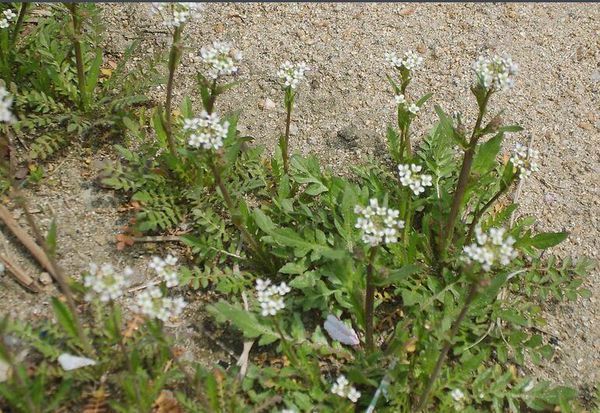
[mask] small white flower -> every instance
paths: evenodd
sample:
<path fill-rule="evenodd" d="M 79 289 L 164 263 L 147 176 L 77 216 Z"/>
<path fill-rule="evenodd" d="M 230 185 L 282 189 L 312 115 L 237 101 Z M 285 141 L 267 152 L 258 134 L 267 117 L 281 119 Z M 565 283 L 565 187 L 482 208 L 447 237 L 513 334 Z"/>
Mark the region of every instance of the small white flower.
<path fill-rule="evenodd" d="M 460 402 L 465 396 L 463 392 L 459 389 L 453 389 L 450 394 L 453 399 L 457 402 Z"/>
<path fill-rule="evenodd" d="M 348 399 L 355 403 L 357 402 L 361 395 L 362 394 L 353 387 L 350 387 L 350 388 L 347 395 Z"/>
<path fill-rule="evenodd" d="M 179 285 L 179 280 L 177 272 L 175 268 L 174 268 L 177 262 L 177 258 L 169 254 L 165 259 L 158 257 L 153 257 L 148 266 L 156 272 L 159 277 L 163 278 L 166 284 L 167 288 L 171 288 Z"/>
<path fill-rule="evenodd" d="M 405 52 L 404 59 L 398 57 L 395 52 L 387 52 L 385 55 L 385 59 L 393 69 L 399 69 L 403 67 L 409 71 L 413 70 L 422 65 L 423 61 L 422 57 L 416 53 L 412 51 Z"/>
<path fill-rule="evenodd" d="M 190 19 L 199 17 L 201 11 L 204 7 L 203 3 L 181 2 L 153 2 L 151 5 L 151 12 L 160 16 L 167 27 L 179 27 Z"/>
<path fill-rule="evenodd" d="M 490 271 L 494 265 L 499 264 L 504 266 L 509 264 L 518 255 L 513 246 L 516 241 L 512 236 L 505 236 L 506 232 L 504 228 L 491 228 L 487 234 L 482 231 L 479 225 L 475 228 L 475 242 L 463 248 L 463 260 L 467 263 L 478 262 L 485 271 Z"/>
<path fill-rule="evenodd" d="M 288 61 L 284 62 L 277 73 L 283 88 L 290 88 L 294 90 L 298 87 L 299 83 L 305 79 L 305 72 L 309 70 L 308 66 L 304 62 L 300 62 L 295 64 Z"/>
<path fill-rule="evenodd" d="M 539 166 L 537 162 L 539 155 L 538 151 L 527 147 L 521 143 L 517 143 L 510 159 L 514 169 L 514 172 L 518 172 L 520 178 L 526 179 L 530 177 L 533 172 L 539 171 Z"/>
<path fill-rule="evenodd" d="M 356 403 L 362 394 L 358 391 L 357 391 L 355 387 L 349 385 L 350 383 L 344 375 L 340 375 L 335 382 L 331 388 L 331 392 L 336 395 L 343 398 L 347 398 L 354 403 Z"/>
<path fill-rule="evenodd" d="M 229 126 L 229 122 L 226 121 L 222 123 L 219 117 L 216 113 L 209 114 L 204 110 L 199 117 L 190 119 L 185 119 L 183 127 L 184 131 L 191 133 L 187 144 L 195 148 L 212 149 L 217 150 L 223 146 L 224 139 L 227 137 Z"/>
<path fill-rule="evenodd" d="M 208 73 L 208 77 L 211 79 L 217 79 L 220 77 L 235 74 L 238 70 L 239 61 L 243 58 L 241 52 L 233 50 L 230 44 L 222 42 L 215 41 L 211 46 L 203 47 L 200 52 L 200 56 L 203 62 L 209 66 Z"/>
<path fill-rule="evenodd" d="M 481 85 L 489 90 L 506 90 L 513 87 L 514 83 L 514 78 L 518 69 L 516 64 L 512 62 L 512 59 L 508 56 L 503 57 L 495 56 L 488 58 L 482 56 L 474 63 L 473 68 Z"/>
<path fill-rule="evenodd" d="M 264 316 L 274 316 L 281 310 L 285 308 L 285 304 L 283 300 L 284 296 L 292 290 L 284 281 L 278 285 L 272 285 L 270 280 L 257 279 L 255 289 L 257 298 L 261 308 L 261 314 Z"/>
<path fill-rule="evenodd" d="M 96 295 L 101 302 L 106 302 L 117 299 L 123 295 L 127 286 L 129 285 L 129 278 L 133 275 L 133 270 L 127 266 L 122 273 L 116 272 L 111 264 L 103 264 L 101 267 L 94 263 L 90 263 L 88 274 L 83 278 L 84 284 L 89 290 L 85 296 L 86 301 L 91 301 Z"/>
<path fill-rule="evenodd" d="M 9 23 L 7 19 L 3 18 L 5 19 L 0 19 L 0 29 L 4 29 L 9 27 Z"/>
<path fill-rule="evenodd" d="M 11 110 L 13 99 L 9 94 L 5 87 L 0 85 L 0 122 L 11 123 L 15 120 Z"/>
<path fill-rule="evenodd" d="M 180 315 L 187 304 L 181 297 L 174 298 L 168 297 L 164 297 L 160 289 L 155 286 L 151 286 L 136 296 L 136 304 L 135 309 L 139 312 L 151 318 L 155 318 L 165 322 L 176 318 Z"/>
<path fill-rule="evenodd" d="M 421 174 L 422 166 L 415 164 L 398 164 L 398 170 L 400 181 L 402 185 L 410 188 L 413 192 L 417 196 L 424 192 L 426 187 L 432 186 L 432 176 L 425 174 Z"/>
<path fill-rule="evenodd" d="M 355 213 L 362 215 L 357 218 L 355 227 L 362 230 L 362 238 L 363 242 L 372 246 L 383 244 L 395 243 L 398 242 L 398 229 L 404 228 L 404 221 L 398 219 L 400 211 L 379 206 L 377 199 L 374 198 L 369 200 L 369 205 L 363 208 L 359 205 L 355 206 Z"/>
<path fill-rule="evenodd" d="M 395 103 L 398 105 L 402 105 L 406 103 L 406 100 L 404 95 L 402 94 L 397 94 L 399 95 L 395 95 Z"/>
<path fill-rule="evenodd" d="M 9 9 L 8 9 L 3 12 L 3 13 L 6 19 L 9 21 L 13 20 L 17 15 L 13 10 Z"/>
<path fill-rule="evenodd" d="M 414 115 L 416 115 L 419 111 L 420 110 L 419 106 L 413 103 L 414 104 L 410 104 L 408 108 L 408 111 Z"/>

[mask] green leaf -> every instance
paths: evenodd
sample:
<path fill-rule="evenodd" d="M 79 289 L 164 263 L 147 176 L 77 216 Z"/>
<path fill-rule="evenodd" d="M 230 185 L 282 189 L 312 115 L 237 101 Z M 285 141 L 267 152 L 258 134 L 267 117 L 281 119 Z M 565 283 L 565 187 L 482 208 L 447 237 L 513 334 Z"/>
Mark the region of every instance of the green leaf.
<path fill-rule="evenodd" d="M 432 93 L 428 93 L 419 99 L 416 103 L 417 106 L 422 107 L 433 95 Z"/>
<path fill-rule="evenodd" d="M 477 152 L 474 158 L 472 169 L 475 172 L 482 174 L 488 171 L 494 167 L 496 158 L 501 148 L 503 137 L 503 133 L 499 133 L 484 143 L 478 146 Z"/>
<path fill-rule="evenodd" d="M 209 311 L 214 314 L 222 320 L 226 320 L 230 322 L 243 332 L 246 337 L 253 338 L 263 335 L 273 338 L 277 338 L 278 337 L 274 330 L 260 323 L 254 314 L 250 312 L 232 305 L 224 301 L 220 301 L 215 304 L 208 307 Z"/>
<path fill-rule="evenodd" d="M 261 210 L 256 207 L 252 212 L 253 217 L 254 221 L 260 230 L 261 229 L 264 233 L 270 234 L 276 227 L 272 220 Z"/>
<path fill-rule="evenodd" d="M 55 297 L 52 297 L 51 300 L 52 305 L 57 321 L 69 336 L 73 338 L 78 339 L 78 334 L 76 325 L 74 317 L 66 305 Z"/>
<path fill-rule="evenodd" d="M 158 110 L 154 111 L 153 118 L 152 116 L 153 125 L 157 138 L 162 147 L 167 147 L 167 137 L 166 130 L 163 123 L 162 108 Z"/>
<path fill-rule="evenodd" d="M 87 78 L 85 87 L 87 94 L 89 100 L 98 82 L 101 67 L 103 58 L 103 52 L 101 48 L 97 48 L 95 58 L 91 65 L 90 69 L 86 75 Z"/>
<path fill-rule="evenodd" d="M 541 233 L 536 235 L 529 241 L 529 245 L 539 249 L 544 249 L 552 247 L 557 245 L 562 242 L 568 237 L 569 233 L 567 232 L 558 232 L 552 233 L 551 231 L 547 233 Z"/>

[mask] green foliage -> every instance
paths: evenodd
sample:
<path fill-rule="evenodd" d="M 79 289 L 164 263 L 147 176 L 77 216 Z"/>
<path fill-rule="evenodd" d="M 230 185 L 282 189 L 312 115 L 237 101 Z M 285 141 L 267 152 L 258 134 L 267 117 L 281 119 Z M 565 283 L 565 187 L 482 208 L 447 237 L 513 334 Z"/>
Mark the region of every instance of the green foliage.
<path fill-rule="evenodd" d="M 542 311 L 548 300 L 571 300 L 591 294 L 581 285 L 594 263 L 584 258 L 575 262 L 541 254 L 566 239 L 568 233 L 533 233 L 534 218 L 523 217 L 507 228 L 518 205 L 498 203 L 519 177 L 513 166 L 499 161 L 505 134 L 522 130 L 516 125 L 503 126 L 498 116 L 483 124 L 492 92 L 479 85 L 472 88 L 479 107 L 478 126 L 468 134 L 459 116 L 451 117 L 436 105 L 437 121 L 417 146 L 410 128 L 421 112 L 399 103 L 396 124 L 387 128 L 387 143 L 393 166 L 377 160 L 355 166 L 347 179 L 322 166 L 317 157 L 294 154 L 284 171 L 282 147 L 269 158 L 263 148 L 250 146 L 252 138 L 239 135 L 237 111 L 221 117 L 230 125 L 222 147 L 205 150 L 189 148 L 185 121 L 196 114 L 191 98 L 184 98 L 178 111 L 166 116 L 162 107 L 132 111 L 147 101 L 143 93 L 154 80 L 154 62 L 132 71 L 125 69 L 137 47 L 132 45 L 108 76 L 104 71 L 100 19 L 94 5 L 79 6 L 85 27 L 80 39 L 87 81 L 79 85 L 69 15 L 63 5 L 52 5 L 52 16 L 16 44 L 19 53 L 5 58 L 0 69 L 7 71 L 6 58 L 15 63 L 9 70 L 19 120 L 12 128 L 20 139 L 33 138 L 27 160 L 47 158 L 77 137 L 124 134 L 123 144 L 114 146 L 119 159 L 106 165 L 99 182 L 127 196 L 135 217 L 132 232 L 177 234 L 194 259 L 178 270 L 182 289 L 206 290 L 211 301 L 204 309 L 235 338 L 234 344 L 256 340 L 244 374 L 238 367 L 207 369 L 200 362 L 180 359 L 161 321 L 133 318 L 115 302 L 80 305 L 77 317 L 57 298 L 51 299 L 55 322 L 33 327 L 17 322 L 2 324 L 0 354 L 13 371 L 0 390 L 12 411 L 49 411 L 59 405 L 80 408 L 83 389 L 106 387 L 113 396 L 107 406 L 118 412 L 150 412 L 170 393 L 178 406 L 196 412 L 274 412 L 286 408 L 296 411 L 349 412 L 373 409 L 383 412 L 410 412 L 423 400 L 421 411 L 511 412 L 552 410 L 576 411 L 576 391 L 525 377 L 516 368 L 530 362 L 539 364 L 553 356 L 553 345 L 537 327 L 543 324 Z M 475 225 L 485 229 L 505 227 L 520 254 L 488 269 L 464 259 L 463 249 L 472 243 Z M 372 200 L 396 211 L 404 226 L 397 228 L 397 242 L 368 246 L 357 226 L 358 211 Z M 418 196 L 397 179 L 397 163 L 419 164 L 432 181 Z M 200 73 L 198 93 L 204 109 L 212 113 L 219 95 L 230 92 L 235 84 L 210 81 Z M 61 354 L 83 354 L 97 364 L 68 372 L 56 363 Z M 356 403 L 332 393 L 332 385 L 342 373 L 361 394 Z M 395 94 L 406 94 L 413 72 L 401 66 L 389 80 Z M 24 361 L 15 359 L 13 346 L 4 344 L 9 333 L 30 346 L 33 353 Z M 288 90 L 284 103 L 289 110 L 302 99 L 302 92 Z M 283 303 L 270 316 L 264 295 L 272 294 Z M 279 292 L 254 293 L 259 280 L 268 280 Z M 93 352 L 85 348 L 76 319 L 85 319 L 85 335 L 93 345 Z M 54 224 L 47 235 L 51 253 L 56 252 L 57 234 Z M 433 95 L 427 93 L 413 104 L 422 109 Z M 337 316 L 337 333 L 324 321 Z M 457 215 L 456 222 L 449 222 L 453 207 Z"/>

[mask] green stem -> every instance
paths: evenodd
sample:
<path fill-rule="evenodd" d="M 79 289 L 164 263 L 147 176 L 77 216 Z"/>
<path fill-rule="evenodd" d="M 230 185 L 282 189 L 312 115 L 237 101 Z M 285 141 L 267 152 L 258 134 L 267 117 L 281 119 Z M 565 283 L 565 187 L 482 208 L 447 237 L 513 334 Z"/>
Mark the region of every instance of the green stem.
<path fill-rule="evenodd" d="M 210 96 L 207 103 L 206 111 L 208 114 L 212 114 L 216 100 L 217 96 L 217 81 L 215 78 L 212 83 L 210 90 Z"/>
<path fill-rule="evenodd" d="M 368 352 L 374 352 L 374 315 L 375 287 L 373 277 L 375 256 L 377 252 L 377 247 L 371 247 L 369 254 L 366 275 L 365 307 L 365 330 L 366 348 Z"/>
<path fill-rule="evenodd" d="M 473 219 L 469 227 L 468 233 L 465 240 L 465 244 L 469 243 L 472 237 L 474 230 L 478 223 L 481 218 L 484 214 L 502 195 L 506 193 L 510 186 L 511 185 L 504 185 L 484 206 L 476 211 L 473 217 Z"/>
<path fill-rule="evenodd" d="M 427 384 L 412 411 L 413 413 L 417 413 L 426 408 L 429 396 L 435 382 L 439 376 L 449 351 L 452 346 L 454 337 L 457 333 L 459 328 L 465 317 L 471 304 L 476 296 L 478 291 L 479 281 L 475 281 L 471 286 L 462 308 L 450 331 L 449 336 L 440 354 Z"/>
<path fill-rule="evenodd" d="M 284 172 L 287 174 L 289 170 L 289 156 L 288 152 L 291 121 L 291 116 L 293 108 L 293 96 L 291 90 L 286 90 L 285 107 L 286 105 L 286 116 L 285 133 L 282 142 L 282 148 L 281 146 L 283 160 Z"/>
<path fill-rule="evenodd" d="M 451 208 L 446 225 L 442 248 L 440 248 L 441 253 L 445 254 L 448 243 L 452 240 L 457 219 L 467 186 L 475 152 L 480 135 L 481 124 L 486 111 L 487 104 L 492 92 L 490 89 L 486 94 L 479 110 L 479 114 L 470 139 L 469 145 L 464 155 L 462 165 L 453 199 Z"/>
<path fill-rule="evenodd" d="M 22 2 L 20 8 L 19 13 L 12 35 L 12 43 L 14 48 L 15 44 L 15 43 L 21 28 L 23 24 L 27 9 L 29 7 L 29 3 L 25 2 Z"/>
<path fill-rule="evenodd" d="M 81 39 L 81 27 L 82 23 L 78 11 L 78 3 L 67 3 L 67 6 L 71 13 L 73 29 L 73 45 L 75 52 L 76 66 L 77 72 L 79 96 L 80 100 L 79 104 L 81 109 L 85 110 L 87 104 L 86 83 L 83 58 L 80 37 Z"/>
<path fill-rule="evenodd" d="M 259 242 L 252 235 L 243 224 L 240 219 L 237 209 L 225 184 L 222 178 L 219 168 L 215 163 L 212 155 L 208 157 L 208 162 L 214 177 L 216 185 L 217 185 L 228 209 L 234 226 L 239 230 L 244 241 L 248 244 L 250 248 L 263 262 L 271 267 L 270 261 L 262 249 Z"/>
<path fill-rule="evenodd" d="M 408 188 L 408 199 L 405 214 L 404 237 L 404 246 L 407 247 L 408 245 L 409 238 L 411 225 L 412 215 L 411 207 L 412 205 L 412 192 L 410 188 Z"/>
<path fill-rule="evenodd" d="M 172 103 L 174 84 L 174 77 L 181 54 L 181 34 L 183 29 L 183 25 L 175 28 L 173 35 L 169 58 L 169 65 L 168 63 L 169 72 L 166 95 L 165 108 L 165 130 L 167 137 L 170 152 L 173 157 L 177 157 L 177 149 L 173 135 L 172 126 Z"/>

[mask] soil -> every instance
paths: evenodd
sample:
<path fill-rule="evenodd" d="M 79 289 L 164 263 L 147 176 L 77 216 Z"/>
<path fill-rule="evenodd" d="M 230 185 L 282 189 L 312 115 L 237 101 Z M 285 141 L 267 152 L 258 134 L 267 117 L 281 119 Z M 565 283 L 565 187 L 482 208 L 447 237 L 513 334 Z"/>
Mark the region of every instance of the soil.
<path fill-rule="evenodd" d="M 308 82 L 299 89 L 292 127 L 291 151 L 314 153 L 336 171 L 348 171 L 348 166 L 383 154 L 385 125 L 393 120 L 393 95 L 386 80 L 385 51 L 417 50 L 426 59 L 409 90 L 413 98 L 432 91 L 435 95 L 416 120 L 416 136 L 423 136 L 437 119 L 432 106 L 439 103 L 447 113 L 461 111 L 464 119 L 473 119 L 476 105 L 468 89 L 473 79 L 471 64 L 481 54 L 508 53 L 521 67 L 514 90 L 496 95 L 491 111 L 503 109 L 505 122 L 521 124 L 527 132 L 508 136 L 506 148 L 533 135 L 533 147 L 541 152 L 541 170 L 525 183 L 520 200 L 520 214 L 537 216 L 536 231 L 569 231 L 569 239 L 551 252 L 563 257 L 600 256 L 600 224 L 600 5 L 590 4 L 257 4 L 208 4 L 201 19 L 186 27 L 184 58 L 176 80 L 177 99 L 188 93 L 196 103 L 195 74 L 200 67 L 194 56 L 200 47 L 216 40 L 228 40 L 244 53 L 237 89 L 227 92 L 218 106 L 218 111 L 241 109 L 240 130 L 272 150 L 284 123 L 283 99 L 275 74 L 283 60 L 305 61 L 310 67 Z M 109 147 L 92 151 L 75 145 L 47 165 L 47 177 L 28 193 L 32 207 L 44 227 L 54 215 L 59 225 L 58 257 L 68 274 L 78 276 L 91 261 L 134 266 L 142 273 L 148 255 L 158 251 L 179 253 L 177 243 L 140 243 L 122 253 L 116 250 L 115 238 L 128 216 L 118 210 L 125 200 L 93 184 L 102 160 L 116 157 Z M 545 307 L 547 340 L 557 347 L 556 357 L 541 367 L 530 367 L 536 377 L 591 390 L 600 380 L 600 272 L 596 268 L 584 283 L 592 292 L 590 299 Z M 147 12 L 149 5 L 135 4 L 102 5 L 107 31 L 107 52 L 114 54 L 122 52 L 128 41 L 140 38 L 148 55 L 168 46 L 167 32 Z M 5 275 L 0 278 L 0 312 L 32 319 L 47 317 L 53 285 L 34 297 Z M 212 338 L 196 333 L 204 318 L 201 301 L 186 311 L 186 322 L 174 329 L 183 348 L 194 348 L 192 356 L 209 363 L 232 360 Z M 2 226 L 0 245 L 36 278 L 42 272 Z M 164 93 L 163 86 L 152 92 L 158 101 Z M 134 282 L 147 282 L 143 275 Z"/>

